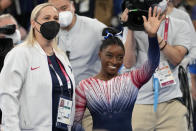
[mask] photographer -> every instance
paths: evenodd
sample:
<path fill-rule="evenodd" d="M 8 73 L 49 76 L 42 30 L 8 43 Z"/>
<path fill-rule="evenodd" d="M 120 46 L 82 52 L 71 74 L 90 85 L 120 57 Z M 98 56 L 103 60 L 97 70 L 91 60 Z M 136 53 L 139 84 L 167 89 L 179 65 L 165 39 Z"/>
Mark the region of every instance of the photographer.
<path fill-rule="evenodd" d="M 9 14 L 5 14 L 0 16 L 0 42 L 1 40 L 0 47 L 0 72 L 3 65 L 4 58 L 8 51 L 15 45 L 21 42 L 21 34 L 18 28 L 18 25 L 16 21 L 13 16 L 12 16 Z"/>
<path fill-rule="evenodd" d="M 1 40 L 0 45 L 0 73 L 4 63 L 4 59 L 6 55 L 8 52 L 9 51 L 13 48 L 14 44 L 18 43 L 19 41 L 20 43 L 21 38 L 20 31 L 17 29 L 18 25 L 15 19 L 9 14 L 5 14 L 0 16 L 0 42 Z M 0 125 L 1 123 L 1 110 L 0 112 Z"/>
<path fill-rule="evenodd" d="M 187 113 L 186 107 L 179 101 L 182 96 L 179 84 L 178 75 L 178 65 L 186 55 L 190 47 L 191 40 L 190 35 L 190 31 L 187 22 L 171 17 L 166 17 L 160 26 L 158 33 L 158 37 L 159 45 L 161 52 L 159 68 L 148 83 L 147 82 L 139 92 L 136 103 L 135 108 L 134 106 L 132 121 L 133 131 L 161 131 L 186 131 L 188 130 L 186 117 Z M 125 11 L 120 19 L 125 22 L 126 22 L 128 18 L 128 25 L 129 29 L 128 32 L 128 36 L 125 45 L 126 50 L 124 62 L 125 67 L 129 68 L 133 65 L 140 66 L 142 62 L 146 60 L 147 58 L 148 41 L 146 33 L 143 31 L 132 31 L 133 29 L 130 20 L 129 13 Z M 147 1 L 147 5 L 148 4 L 153 7 L 155 5 L 162 9 L 162 15 L 167 15 L 167 10 L 168 0 L 158 1 L 152 1 Z M 130 37 L 129 34 L 133 34 L 133 37 Z M 163 73 L 167 71 L 169 73 Z M 134 29 L 137 30 L 137 28 Z"/>

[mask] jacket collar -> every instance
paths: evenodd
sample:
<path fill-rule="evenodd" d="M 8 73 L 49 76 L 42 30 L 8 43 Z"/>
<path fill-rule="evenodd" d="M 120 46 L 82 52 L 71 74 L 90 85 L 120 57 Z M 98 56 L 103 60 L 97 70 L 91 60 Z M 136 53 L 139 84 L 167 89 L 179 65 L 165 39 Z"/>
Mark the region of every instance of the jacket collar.
<path fill-rule="evenodd" d="M 47 56 L 43 49 L 41 48 L 40 44 L 36 41 L 34 44 L 35 48 L 37 48 L 41 54 Z"/>
<path fill-rule="evenodd" d="M 58 51 L 53 48 L 53 50 L 56 56 L 61 62 L 62 62 L 64 63 L 62 64 L 69 65 L 70 65 L 69 60 L 68 62 L 68 58 L 64 58 Z M 43 50 L 38 42 L 35 42 L 34 44 L 35 48 L 39 50 L 39 51 L 42 55 L 47 56 L 47 55 L 44 50 Z M 66 62 L 64 62 L 62 61 L 65 61 L 66 59 Z M 66 57 L 66 56 L 64 53 L 65 57 Z"/>

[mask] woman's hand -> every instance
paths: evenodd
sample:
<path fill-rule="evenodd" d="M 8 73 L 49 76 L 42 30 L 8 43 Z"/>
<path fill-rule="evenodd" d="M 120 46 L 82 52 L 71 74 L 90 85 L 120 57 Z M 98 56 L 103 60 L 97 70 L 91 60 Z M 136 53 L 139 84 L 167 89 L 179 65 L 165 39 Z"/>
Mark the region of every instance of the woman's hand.
<path fill-rule="evenodd" d="M 162 21 L 165 19 L 165 15 L 160 16 L 161 12 L 161 10 L 158 11 L 158 15 L 157 12 L 157 6 L 156 6 L 153 11 L 153 15 L 151 12 L 152 12 L 152 8 L 150 6 L 148 13 L 148 21 L 145 16 L 142 16 L 144 21 L 144 27 L 149 36 L 149 37 L 153 37 L 157 35 L 156 34 Z"/>

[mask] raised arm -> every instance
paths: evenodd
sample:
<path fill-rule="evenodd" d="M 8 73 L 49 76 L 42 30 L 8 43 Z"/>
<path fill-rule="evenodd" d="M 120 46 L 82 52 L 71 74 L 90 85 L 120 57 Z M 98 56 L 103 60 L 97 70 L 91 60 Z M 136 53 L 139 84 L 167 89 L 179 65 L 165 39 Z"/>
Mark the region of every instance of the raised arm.
<path fill-rule="evenodd" d="M 133 31 L 129 29 L 128 28 L 127 37 L 124 45 L 125 47 L 125 52 L 124 61 L 123 63 L 126 68 L 131 68 L 136 62 L 135 47 L 136 46 L 133 34 Z"/>
<path fill-rule="evenodd" d="M 122 34 L 127 36 L 126 37 L 126 38 L 124 46 L 125 46 L 125 53 L 124 60 L 123 60 L 124 62 L 123 63 L 126 68 L 131 68 L 136 62 L 135 47 L 136 46 L 135 43 L 133 32 L 132 30 L 128 29 L 127 34 Z M 121 21 L 125 22 L 126 21 L 128 20 L 128 14 L 129 10 L 126 8 L 124 12 L 122 13 L 121 17 Z"/>
<path fill-rule="evenodd" d="M 149 80 L 157 67 L 159 64 L 160 57 L 160 53 L 158 41 L 157 36 L 157 32 L 161 23 L 165 17 L 166 16 L 160 16 L 160 9 L 156 15 L 157 8 L 158 7 L 155 7 L 152 15 L 151 11 L 152 13 L 152 8 L 149 8 L 148 19 L 148 21 L 144 15 L 143 17 L 144 23 L 144 27 L 146 31 L 148 34 L 149 45 L 148 54 L 148 61 L 146 61 L 142 67 L 131 72 L 131 75 L 133 83 L 139 88 Z"/>

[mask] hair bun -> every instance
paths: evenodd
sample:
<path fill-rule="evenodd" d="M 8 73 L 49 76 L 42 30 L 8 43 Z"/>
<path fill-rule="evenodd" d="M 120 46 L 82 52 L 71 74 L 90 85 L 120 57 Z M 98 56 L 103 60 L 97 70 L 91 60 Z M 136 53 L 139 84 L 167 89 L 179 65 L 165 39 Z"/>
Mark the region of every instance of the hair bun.
<path fill-rule="evenodd" d="M 118 33 L 120 32 L 116 29 L 112 27 L 106 27 L 108 28 L 104 28 L 102 34 L 102 36 L 107 36 L 108 34 L 109 33 L 113 35 L 114 36 Z"/>

